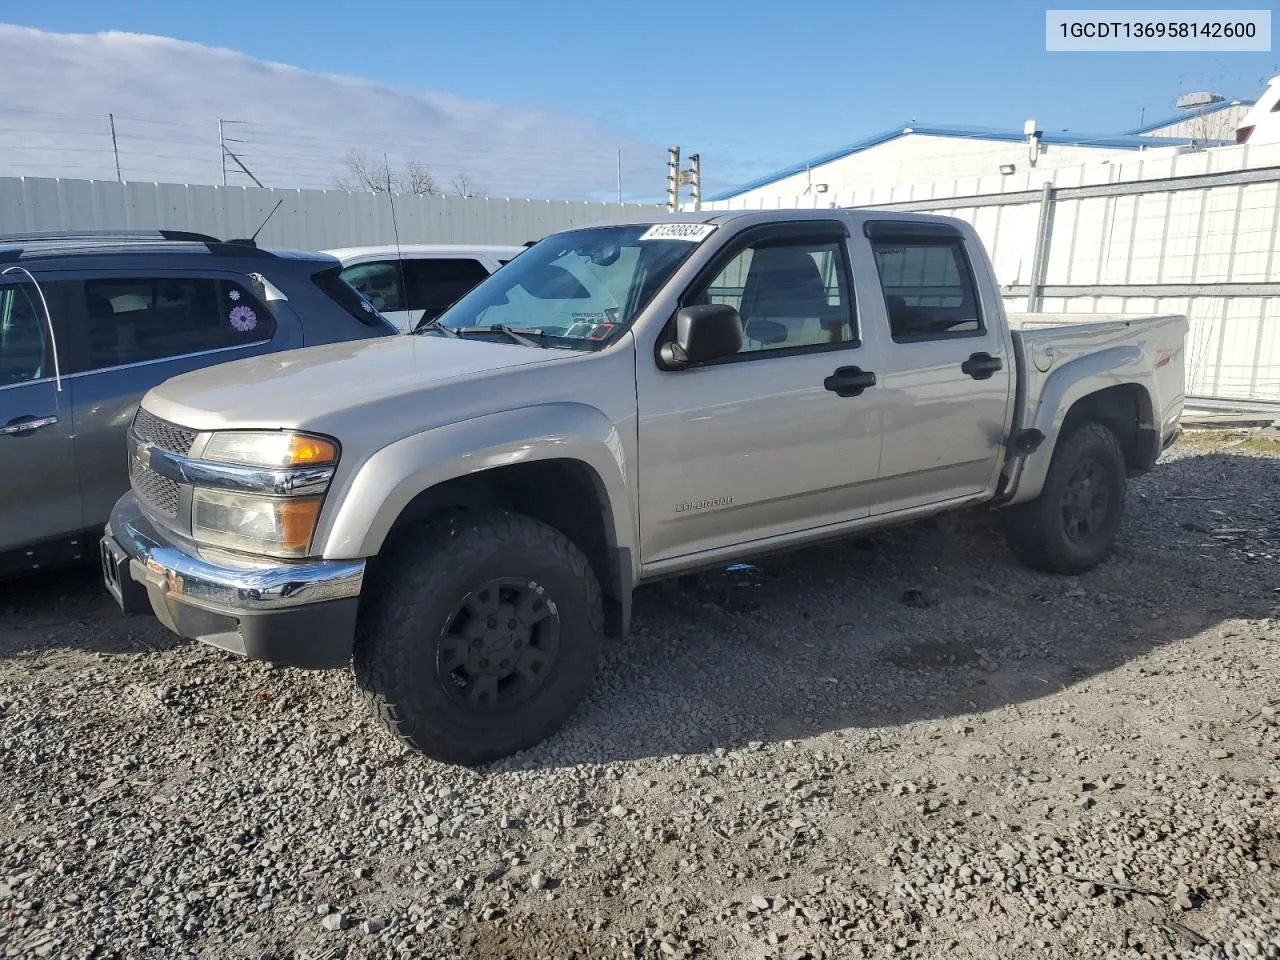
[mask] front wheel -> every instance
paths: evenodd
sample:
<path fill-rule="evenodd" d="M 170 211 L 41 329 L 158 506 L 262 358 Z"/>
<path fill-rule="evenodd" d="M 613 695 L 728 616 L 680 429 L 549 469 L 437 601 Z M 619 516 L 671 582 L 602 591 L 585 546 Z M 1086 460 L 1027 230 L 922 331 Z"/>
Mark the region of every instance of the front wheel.
<path fill-rule="evenodd" d="M 600 652 L 603 616 L 599 584 L 583 553 L 559 531 L 524 516 L 498 511 L 458 515 L 429 525 L 402 539 L 384 559 L 360 616 L 354 658 L 357 680 L 368 704 L 389 732 L 414 751 L 444 762 L 472 765 L 496 759 L 536 744 L 560 727 L 591 685 Z"/>
<path fill-rule="evenodd" d="M 1079 574 L 1098 566 L 1112 551 L 1123 516 L 1126 478 L 1124 454 L 1114 433 L 1099 423 L 1087 423 L 1063 438 L 1055 449 L 1043 489 L 1037 499 L 1009 509 L 1006 528 L 1009 545 L 1022 562 L 1035 569 L 1056 574 Z"/>

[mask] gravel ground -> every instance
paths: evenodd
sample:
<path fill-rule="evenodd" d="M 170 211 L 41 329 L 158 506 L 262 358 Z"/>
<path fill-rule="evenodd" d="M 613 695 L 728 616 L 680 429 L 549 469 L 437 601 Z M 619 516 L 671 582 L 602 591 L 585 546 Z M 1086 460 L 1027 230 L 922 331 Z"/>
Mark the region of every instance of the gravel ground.
<path fill-rule="evenodd" d="M 1112 562 L 1080 579 L 1045 577 L 1016 566 L 988 520 L 966 519 L 951 533 L 923 525 L 639 592 L 634 633 L 611 647 L 594 694 L 560 734 L 531 751 L 478 771 L 444 767 L 402 752 L 367 719 L 348 674 L 276 670 L 173 639 L 151 620 L 118 616 L 90 570 L 0 584 L 0 957 L 276 958 L 401 957 L 551 958 L 1138 957 L 1280 957 L 1280 474 L 1280 446 L 1213 437 L 1181 442 L 1151 475 L 1133 483 L 1122 544 Z"/>

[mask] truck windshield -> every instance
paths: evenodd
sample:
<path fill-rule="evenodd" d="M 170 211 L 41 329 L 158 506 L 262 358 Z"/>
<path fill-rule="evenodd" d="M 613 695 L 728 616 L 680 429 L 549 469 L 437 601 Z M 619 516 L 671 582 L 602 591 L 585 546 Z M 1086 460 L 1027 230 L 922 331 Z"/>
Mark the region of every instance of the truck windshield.
<path fill-rule="evenodd" d="M 673 273 L 715 228 L 712 224 L 661 223 L 589 228 L 555 234 L 536 243 L 459 299 L 432 324 L 420 324 L 416 332 L 429 332 L 439 327 L 464 335 L 504 334 L 503 328 L 540 339 L 539 345 L 593 350 L 627 327 Z"/>

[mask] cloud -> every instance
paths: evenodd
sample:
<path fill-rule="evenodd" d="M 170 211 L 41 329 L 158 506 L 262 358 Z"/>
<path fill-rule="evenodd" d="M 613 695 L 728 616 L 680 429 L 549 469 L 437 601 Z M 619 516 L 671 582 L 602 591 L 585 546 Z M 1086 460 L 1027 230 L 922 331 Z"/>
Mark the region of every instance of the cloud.
<path fill-rule="evenodd" d="M 156 36 L 126 33 L 62 34 L 0 24 L 0 61 L 4 66 L 4 97 L 0 107 L 0 175 L 116 179 L 109 114 L 114 114 L 121 174 L 125 180 L 222 183 L 218 122 L 221 117 L 226 145 L 265 186 L 332 188 L 344 171 L 344 158 L 354 149 L 397 170 L 412 162 L 425 165 L 444 190 L 461 175 L 488 195 L 570 199 L 617 199 L 618 153 L 621 149 L 623 193 L 627 200 L 652 200 L 663 195 L 666 151 L 607 130 L 587 119 L 427 91 L 408 91 L 349 76 L 332 75 L 259 60 L 234 51 Z M 228 157 L 228 183 L 245 184 L 253 181 Z"/>

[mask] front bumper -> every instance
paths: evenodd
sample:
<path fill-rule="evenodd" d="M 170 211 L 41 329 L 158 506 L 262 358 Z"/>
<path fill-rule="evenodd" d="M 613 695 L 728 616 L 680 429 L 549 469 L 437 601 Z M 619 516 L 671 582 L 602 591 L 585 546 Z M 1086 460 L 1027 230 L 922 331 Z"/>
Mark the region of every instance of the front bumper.
<path fill-rule="evenodd" d="M 104 582 L 125 614 L 152 613 L 173 632 L 244 656 L 291 666 L 318 668 L 345 666 L 350 660 L 365 566 L 364 560 L 316 561 L 249 566 L 208 561 L 193 547 L 162 532 L 147 518 L 131 491 L 117 502 L 101 542 Z"/>

